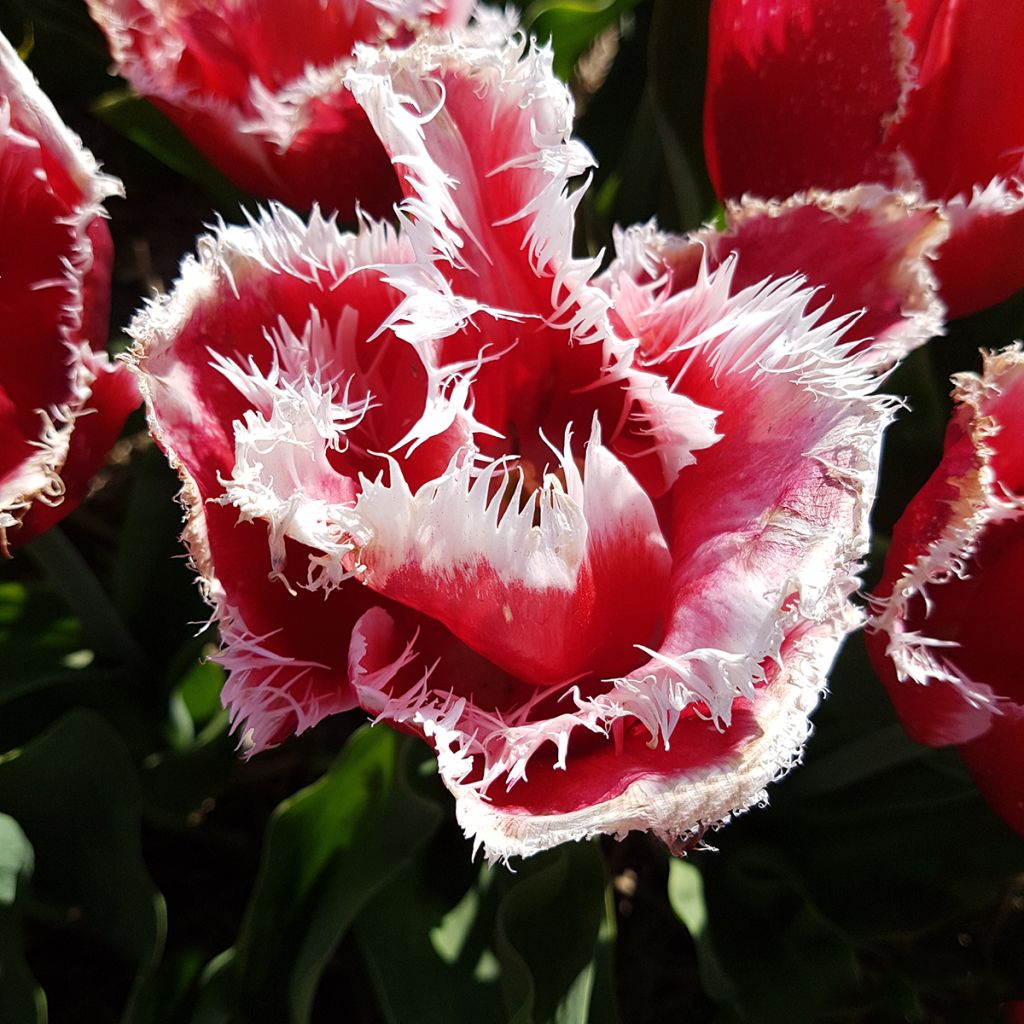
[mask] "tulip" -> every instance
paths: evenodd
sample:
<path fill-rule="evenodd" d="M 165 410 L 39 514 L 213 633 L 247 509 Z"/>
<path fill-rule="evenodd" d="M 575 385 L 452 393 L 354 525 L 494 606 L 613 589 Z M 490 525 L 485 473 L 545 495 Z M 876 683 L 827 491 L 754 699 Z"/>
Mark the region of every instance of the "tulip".
<path fill-rule="evenodd" d="M 571 136 L 572 102 L 552 73 L 550 52 L 524 43 L 507 15 L 485 14 L 460 34 L 426 33 L 408 49 L 363 50 L 344 82 L 369 119 L 403 189 L 397 229 L 367 219 L 350 235 L 316 212 L 307 221 L 276 205 L 245 227 L 222 227 L 201 240 L 172 292 L 136 315 L 133 354 L 154 435 L 183 479 L 186 538 L 221 632 L 226 704 L 250 754 L 352 707 L 431 743 L 463 828 L 493 860 L 524 855 L 589 835 L 647 829 L 678 848 L 765 797 L 765 787 L 798 759 L 833 656 L 861 615 L 848 600 L 866 544 L 880 442 L 893 403 L 872 394 L 880 366 L 925 329 L 914 317 L 931 315 L 926 279 L 910 268 L 929 228 L 916 210 L 868 193 L 792 209 L 740 234 L 735 256 L 712 252 L 708 237 L 674 241 L 645 226 L 619 234 L 617 260 L 597 279 L 597 263 L 571 256 L 575 209 L 583 193 L 567 188 L 592 162 Z M 799 275 L 742 283 L 744 262 L 773 247 L 785 252 L 810 220 L 836 241 L 874 238 L 872 274 L 834 258 L 836 314 Z M 878 353 L 856 328 L 860 288 L 888 298 L 872 324 L 887 340 Z M 890 289 L 905 288 L 907 316 Z"/>
<path fill-rule="evenodd" d="M 6 555 L 11 545 L 24 543 L 73 510 L 116 439 L 129 412 L 141 402 L 133 378 L 124 366 L 111 364 L 104 349 L 109 309 L 112 248 L 101 202 L 121 192 L 120 182 L 100 172 L 92 156 L 68 129 L 7 40 L 0 36 L 0 223 L 6 243 L 0 250 L 0 310 L 6 338 L 4 363 L 0 373 L 0 549 Z"/>
<path fill-rule="evenodd" d="M 1024 835 L 1024 699 L 1018 631 L 1024 600 L 1020 583 L 1024 562 L 1024 355 L 1020 344 L 985 358 L 983 375 L 962 374 L 955 378 L 955 409 L 947 432 L 942 462 L 896 524 L 876 598 L 877 606 L 868 643 L 873 662 L 910 737 L 929 746 L 957 745 L 983 796 L 1010 825 Z"/>
<path fill-rule="evenodd" d="M 351 220 L 357 206 L 378 215 L 388 214 L 401 193 L 392 168 L 366 117 L 342 82 L 352 64 L 354 50 L 360 43 L 409 43 L 427 24 L 456 27 L 467 20 L 471 0 L 247 0 L 229 3 L 218 0 L 88 0 L 90 12 L 108 38 L 116 69 L 142 95 L 150 99 L 227 178 L 253 195 L 279 200 L 297 209 L 308 209 L 313 201 Z"/>
<path fill-rule="evenodd" d="M 1003 299 L 1024 285 L 1024 81 L 1018 65 L 1024 38 L 1024 5 L 983 0 L 905 0 L 904 4 L 881 0 L 783 0 L 770 6 L 751 0 L 713 0 L 705 113 L 705 144 L 711 176 L 720 196 L 785 196 L 810 188 L 841 189 L 872 181 L 935 201 L 949 219 L 953 231 L 937 265 L 942 295 L 952 315 L 964 315 Z"/>

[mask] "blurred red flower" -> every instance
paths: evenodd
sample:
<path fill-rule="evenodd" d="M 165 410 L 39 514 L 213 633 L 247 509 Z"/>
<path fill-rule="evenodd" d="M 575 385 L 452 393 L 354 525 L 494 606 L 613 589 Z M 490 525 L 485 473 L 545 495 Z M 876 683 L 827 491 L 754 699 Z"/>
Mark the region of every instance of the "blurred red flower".
<path fill-rule="evenodd" d="M 84 496 L 85 489 L 119 434 L 129 412 L 141 403 L 134 379 L 125 366 L 111 364 L 104 349 L 109 312 L 112 247 L 101 203 L 122 190 L 119 181 L 100 173 L 92 157 L 68 129 L 7 40 L 0 36 L 0 225 L 5 243 L 0 249 L 0 321 L 3 325 L 5 358 L 0 373 L 0 551 L 24 543 L 69 513 Z"/>
<path fill-rule="evenodd" d="M 459 26 L 467 20 L 472 0 L 249 0 L 227 3 L 218 0 L 88 0 L 90 11 L 107 36 L 118 73 L 163 111 L 227 178 L 254 195 L 279 200 L 302 211 L 315 202 L 351 221 L 356 203 L 374 215 L 387 215 L 402 193 L 390 163 L 366 117 L 342 82 L 358 44 L 407 43 L 428 25 Z"/>
<path fill-rule="evenodd" d="M 1024 41 L 1024 4 L 985 0 L 785 0 L 767 5 L 756 0 L 712 0 L 704 143 L 712 179 L 719 196 L 786 196 L 810 188 L 837 189 L 871 181 L 916 193 L 940 204 L 953 229 L 936 268 L 951 315 L 961 316 L 1005 298 L 1024 285 L 1024 76 L 1019 72 Z"/>
<path fill-rule="evenodd" d="M 588 835 L 641 829 L 684 842 L 765 798 L 765 787 L 798 759 L 833 656 L 860 616 L 848 600 L 865 547 L 881 437 L 893 403 L 873 395 L 878 368 L 931 333 L 931 294 L 921 258 L 936 238 L 934 217 L 878 189 L 736 214 L 728 235 L 673 239 L 644 226 L 619 235 L 617 259 L 606 273 L 570 254 L 579 192 L 567 187 L 592 161 L 571 135 L 572 101 L 551 72 L 550 53 L 525 45 L 508 17 L 488 14 L 459 34 L 427 33 L 408 49 L 363 50 L 345 82 L 375 130 L 403 188 L 398 230 L 369 221 L 351 235 L 316 214 L 307 222 L 277 206 L 247 228 L 224 228 L 202 240 L 171 295 L 153 303 L 134 320 L 135 356 L 154 434 L 183 476 L 187 538 L 222 632 L 226 700 L 250 750 L 261 750 L 353 706 L 432 743 L 464 829 L 494 858 L 529 853 Z M 790 271 L 807 260 L 835 298 L 826 319 L 824 294 Z M 871 254 L 867 268 L 848 253 L 862 242 Z M 774 258 L 784 276 L 765 279 Z"/>
<path fill-rule="evenodd" d="M 1024 605 L 1024 357 L 1020 345 L 986 357 L 983 376 L 964 374 L 955 377 L 957 406 L 948 429 L 942 462 L 895 526 L 868 644 L 872 659 L 911 738 L 931 746 L 956 744 L 986 799 L 1019 832 L 1024 833 L 1024 688 L 1019 631 Z"/>

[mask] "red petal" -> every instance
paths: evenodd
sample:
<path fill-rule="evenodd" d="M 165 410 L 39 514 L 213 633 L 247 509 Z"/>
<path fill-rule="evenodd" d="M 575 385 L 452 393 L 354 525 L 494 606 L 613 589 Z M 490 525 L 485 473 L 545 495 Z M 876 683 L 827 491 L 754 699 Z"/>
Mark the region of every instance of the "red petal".
<path fill-rule="evenodd" d="M 935 267 L 941 286 L 941 293 L 952 317 L 964 316 L 1007 298 L 1024 285 L 1024 191 L 1020 185 L 1013 186 L 996 181 L 984 189 L 976 191 L 968 201 L 954 200 L 944 208 L 951 224 L 951 237 L 941 248 L 941 259 Z"/>
<path fill-rule="evenodd" d="M 139 396 L 122 370 L 111 388 L 104 379 L 90 398 L 92 376 L 111 371 L 105 355 L 92 355 L 91 343 L 102 353 L 106 337 L 112 250 L 99 204 L 120 189 L 119 182 L 100 174 L 90 154 L 67 128 L 6 39 L 0 38 L 0 221 L 4 238 L 19 240 L 0 251 L 0 320 L 9 339 L 0 376 L 0 545 L 5 553 L 8 539 L 22 543 L 72 510 Z M 81 437 L 74 437 L 76 422 L 92 416 Z M 7 536 L 7 530 L 21 523 L 21 528 Z"/>
<path fill-rule="evenodd" d="M 650 500 L 613 455 L 602 447 L 596 431 L 588 444 L 582 480 L 567 447 L 561 463 L 569 484 L 543 487 L 520 509 L 516 494 L 502 514 L 503 488 L 489 498 L 491 475 L 471 479 L 467 467 L 427 486 L 414 497 L 393 475 L 390 486 L 365 487 L 354 511 L 370 526 L 372 540 L 360 553 L 368 586 L 439 621 L 472 648 L 529 685 L 567 683 L 593 672 L 605 676 L 628 672 L 640 659 L 634 645 L 659 642 L 670 562 Z"/>
<path fill-rule="evenodd" d="M 892 0 L 831 0 L 827 5 L 810 0 L 783 0 L 768 6 L 758 0 L 716 0 L 712 3 L 704 137 L 710 173 L 719 196 L 739 196 L 747 192 L 766 197 L 784 197 L 809 188 L 838 189 L 869 181 L 892 182 L 894 165 L 883 144 L 890 123 L 898 111 L 907 84 L 906 47 L 901 31 L 902 11 Z"/>
<path fill-rule="evenodd" d="M 1019 175 L 1024 155 L 1024 76 L 1020 74 L 1021 47 L 1024 36 L 1024 5 L 996 0 L 904 0 L 911 16 L 907 33 L 915 48 L 916 86 L 893 140 L 910 158 L 930 197 L 948 200 L 959 195 L 970 196 L 974 187 L 987 185 L 993 178 Z"/>
<path fill-rule="evenodd" d="M 717 266 L 732 253 L 738 254 L 733 285 L 738 288 L 797 273 L 819 290 L 809 309 L 827 309 L 829 318 L 857 315 L 849 336 L 865 339 L 858 352 L 870 348 L 881 365 L 888 365 L 942 330 L 942 309 L 936 300 L 930 264 L 946 233 L 935 210 L 878 188 L 861 188 L 841 193 L 813 193 L 777 204 L 748 200 L 728 206 L 725 231 L 705 230 L 689 236 L 706 250 L 710 267 Z M 675 269 L 680 288 L 691 281 L 695 270 L 688 269 L 701 254 L 691 248 L 664 252 L 665 261 Z"/>
<path fill-rule="evenodd" d="M 401 195 L 390 163 L 367 120 L 342 85 L 357 44 L 408 43 L 425 25 L 423 0 L 406 0 L 385 11 L 376 3 L 324 3 L 310 0 L 283 5 L 265 0 L 212 6 L 153 5 L 134 0 L 89 0 L 90 12 L 106 33 L 119 70 L 143 96 L 149 97 L 231 181 L 255 195 L 278 199 L 303 210 L 314 202 L 351 220 L 357 207 L 384 216 Z M 469 17 L 464 1 L 427 12 L 431 21 L 453 26 Z"/>
<path fill-rule="evenodd" d="M 910 736 L 929 745 L 972 742 L 971 749 L 986 750 L 986 738 L 993 728 L 1004 734 L 1006 721 L 1016 721 L 1024 712 L 1024 681 L 1019 670 L 1018 626 L 1024 607 L 1019 581 L 1024 568 L 1024 523 L 1019 496 L 1024 488 L 1024 359 L 1018 346 L 986 359 L 984 378 L 960 375 L 955 396 L 959 402 L 949 428 L 942 463 L 910 504 L 895 528 L 879 590 L 880 610 L 873 621 L 878 632 L 868 636 L 869 653 Z"/>
<path fill-rule="evenodd" d="M 419 251 L 451 262 L 458 291 L 494 308 L 551 318 L 553 309 L 566 299 L 562 286 L 570 268 L 573 202 L 567 195 L 569 180 L 593 164 L 583 145 L 571 139 L 573 108 L 568 92 L 550 71 L 551 54 L 509 43 L 513 24 L 492 13 L 459 37 L 457 48 L 443 37 L 429 38 L 406 51 L 385 50 L 366 54 L 349 77 L 349 86 L 367 113 L 399 172 L 411 234 L 420 237 Z"/>
<path fill-rule="evenodd" d="M 95 376 L 91 385 L 89 398 L 76 416 L 66 459 L 60 472 L 65 494 L 60 505 L 34 504 L 26 515 L 16 536 L 19 546 L 44 531 L 73 511 L 85 496 L 92 479 L 105 463 L 107 455 L 119 437 L 128 417 L 141 403 L 141 397 L 134 377 L 126 365 L 110 363 L 106 356 L 86 353 L 85 364 Z"/>
<path fill-rule="evenodd" d="M 979 790 L 989 804 L 1015 831 L 1024 836 L 1024 722 L 1024 714 L 1019 712 L 996 718 L 987 732 L 973 741 L 960 747 L 960 752 Z"/>

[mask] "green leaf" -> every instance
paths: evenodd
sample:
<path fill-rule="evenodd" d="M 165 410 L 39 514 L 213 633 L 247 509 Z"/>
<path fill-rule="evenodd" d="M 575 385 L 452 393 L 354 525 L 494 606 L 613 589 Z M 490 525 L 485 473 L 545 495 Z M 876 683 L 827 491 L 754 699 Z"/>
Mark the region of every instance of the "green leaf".
<path fill-rule="evenodd" d="M 496 918 L 494 947 L 502 968 L 501 981 L 510 1024 L 586 1024 L 594 982 L 595 960 L 604 915 L 605 897 L 605 870 L 600 851 L 594 842 L 566 845 L 531 858 L 516 867 L 517 874 L 503 878 L 503 891 Z"/>
<path fill-rule="evenodd" d="M 117 89 L 103 95 L 94 102 L 92 109 L 95 116 L 128 138 L 162 163 L 200 186 L 224 215 L 236 213 L 240 205 L 247 197 L 237 189 L 212 166 L 158 109 L 129 89 Z"/>
<path fill-rule="evenodd" d="M 90 711 L 74 711 L 33 742 L 0 758 L 0 810 L 16 818 L 35 850 L 34 894 L 38 902 L 74 929 L 105 942 L 128 963 L 145 969 L 160 950 L 159 898 L 143 862 L 140 841 L 141 799 L 135 768 L 118 734 L 98 715 Z"/>
<path fill-rule="evenodd" d="M 702 980 L 710 996 L 738 1013 L 741 1019 L 768 1024 L 815 1020 L 859 986 L 859 967 L 849 938 L 817 908 L 796 873 L 776 850 L 754 846 L 727 858 L 716 854 L 700 859 L 705 884 L 703 909 L 695 865 L 671 866 L 670 897 L 674 908 L 697 942 Z"/>
<path fill-rule="evenodd" d="M 527 8 L 523 21 L 527 31 L 543 42 L 550 41 L 554 54 L 554 71 L 563 81 L 568 81 L 579 58 L 601 32 L 635 7 L 641 0 L 538 0 Z"/>
<path fill-rule="evenodd" d="M 317 782 L 280 804 L 267 831 L 262 863 L 237 944 L 212 965 L 205 982 L 199 1021 L 308 1022 L 318 983 L 331 956 L 357 914 L 374 894 L 408 865 L 436 829 L 444 813 L 415 773 L 426 749 L 416 741 L 386 729 L 365 727 L 350 739 L 330 770 Z"/>
<path fill-rule="evenodd" d="M 679 231 L 698 227 L 714 209 L 715 198 L 704 159 L 703 138 L 703 102 L 707 60 L 709 0 L 656 0 L 650 32 L 648 84 L 652 108 L 663 150 L 668 183 L 674 200 L 674 223 L 662 225 Z"/>
<path fill-rule="evenodd" d="M 180 540 L 182 511 L 175 499 L 181 484 L 155 443 L 133 457 L 130 466 L 131 489 L 115 552 L 111 576 L 111 595 L 116 610 L 155 664 L 167 666 L 164 682 L 169 688 L 190 670 L 208 637 L 197 639 L 195 625 L 209 615 L 195 584 L 195 574 L 189 567 Z"/>
<path fill-rule="evenodd" d="M 717 1002 L 724 1005 L 734 1005 L 737 1001 L 737 994 L 709 938 L 708 931 L 708 914 L 701 873 L 691 861 L 673 857 L 669 864 L 668 887 L 669 902 L 677 917 L 686 927 L 694 941 L 697 953 L 701 979 L 706 992 Z"/>
<path fill-rule="evenodd" d="M 89 645 L 97 654 L 112 662 L 129 665 L 142 671 L 147 669 L 147 658 L 102 586 L 82 556 L 60 529 L 55 527 L 31 541 L 24 549 L 42 568 L 81 622 L 83 633 Z"/>
<path fill-rule="evenodd" d="M 29 970 L 23 955 L 21 928 L 20 896 L 33 871 L 34 857 L 32 846 L 17 821 L 8 815 L 0 814 L 0 1019 L 7 1024 L 46 1024 L 46 1004 L 45 997 Z"/>
<path fill-rule="evenodd" d="M 0 663 L 5 667 L 0 679 L 0 704 L 79 678 L 92 661 L 92 652 L 85 648 L 77 621 L 65 612 L 52 590 L 42 586 L 28 587 L 19 582 L 0 583 Z"/>
<path fill-rule="evenodd" d="M 9 906 L 14 904 L 21 876 L 30 877 L 33 869 L 34 859 L 32 847 L 16 820 L 5 814 L 0 814 L 0 905 Z"/>
<path fill-rule="evenodd" d="M 219 717 L 207 726 L 186 749 L 152 755 L 144 761 L 140 777 L 147 820 L 171 828 L 197 824 L 218 794 L 232 781 L 240 768 L 236 741 L 228 732 L 227 712 L 222 711 Z"/>
<path fill-rule="evenodd" d="M 375 988 L 380 1008 L 388 1024 L 475 1024 L 502 1019 L 502 1001 L 498 978 L 499 966 L 493 951 L 494 911 L 493 874 L 488 868 L 474 869 L 470 863 L 468 843 L 459 841 L 419 857 L 370 901 L 357 919 L 355 929 L 359 945 Z M 469 886 L 453 906 L 445 894 L 452 875 L 461 876 L 464 868 L 476 872 Z"/>

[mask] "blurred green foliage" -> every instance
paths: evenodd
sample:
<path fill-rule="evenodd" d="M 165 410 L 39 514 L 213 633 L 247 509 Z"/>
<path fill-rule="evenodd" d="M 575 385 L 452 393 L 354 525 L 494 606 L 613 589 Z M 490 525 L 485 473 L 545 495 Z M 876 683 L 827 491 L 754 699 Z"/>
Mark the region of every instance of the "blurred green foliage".
<path fill-rule="evenodd" d="M 918 748 L 903 736 L 855 638 L 840 657 L 803 766 L 773 792 L 771 810 L 755 810 L 708 839 L 720 848 L 678 860 L 646 838 L 568 846 L 508 868 L 474 861 L 424 746 L 348 715 L 249 763 L 239 759 L 218 696 L 224 673 L 206 658 L 217 642 L 180 551 L 175 479 L 136 421 L 127 450 L 88 504 L 1 570 L 0 624 L 0 1020 L 6 1023 L 242 1024 L 246 1022 L 385 1021 L 389 1024 L 661 1024 L 670 1020 L 750 1022 L 995 1022 L 1003 999 L 1024 995 L 1024 846 L 979 799 L 954 754 Z M 553 46 L 556 67 L 579 97 L 578 131 L 600 161 L 581 209 L 580 249 L 608 249 L 613 225 L 657 216 L 666 229 L 691 228 L 715 213 L 699 141 L 708 0 L 539 0 L 521 4 L 528 27 Z M 241 199 L 157 112 L 107 77 L 104 43 L 77 0 L 5 0 L 0 21 L 75 128 L 128 186 L 128 203 L 111 208 L 120 261 L 114 310 L 126 316 L 154 277 L 166 281 L 181 253 L 216 211 L 237 216 Z M 1024 333 L 1024 301 L 1020 298 L 952 327 L 947 341 L 914 354 L 888 382 L 916 410 L 890 432 L 876 523 L 879 553 L 896 516 L 939 458 L 950 372 L 975 366 L 978 344 L 994 347 Z"/>

